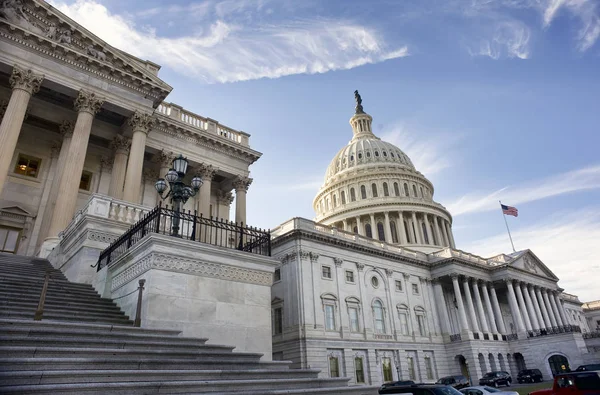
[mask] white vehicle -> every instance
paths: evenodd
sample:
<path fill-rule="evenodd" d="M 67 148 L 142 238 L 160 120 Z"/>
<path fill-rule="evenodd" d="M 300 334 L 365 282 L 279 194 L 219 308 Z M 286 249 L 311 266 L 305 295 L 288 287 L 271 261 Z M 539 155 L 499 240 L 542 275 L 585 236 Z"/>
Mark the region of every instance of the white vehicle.
<path fill-rule="evenodd" d="M 497 395 L 520 395 L 515 391 L 505 391 L 495 388 L 487 386 L 470 386 L 472 387 L 467 387 L 459 390 L 461 393 L 467 395 L 486 395 L 490 394 Z"/>

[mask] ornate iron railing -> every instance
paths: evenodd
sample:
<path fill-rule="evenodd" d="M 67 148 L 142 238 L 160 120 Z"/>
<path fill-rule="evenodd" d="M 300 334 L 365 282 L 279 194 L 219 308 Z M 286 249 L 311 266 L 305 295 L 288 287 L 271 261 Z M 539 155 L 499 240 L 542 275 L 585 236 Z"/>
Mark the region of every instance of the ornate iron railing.
<path fill-rule="evenodd" d="M 566 325 L 562 326 L 559 326 L 546 328 L 542 328 L 538 330 L 527 331 L 527 337 L 530 338 L 542 336 L 553 335 L 567 333 L 581 333 L 581 328 L 576 325 Z"/>
<path fill-rule="evenodd" d="M 246 226 L 221 219 L 206 218 L 191 212 L 178 212 L 160 205 L 149 212 L 101 253 L 96 267 L 99 271 L 105 266 L 109 265 L 126 252 L 147 235 L 152 233 L 168 235 L 179 238 L 247 252 L 265 256 L 271 256 L 271 238 L 270 231 Z"/>

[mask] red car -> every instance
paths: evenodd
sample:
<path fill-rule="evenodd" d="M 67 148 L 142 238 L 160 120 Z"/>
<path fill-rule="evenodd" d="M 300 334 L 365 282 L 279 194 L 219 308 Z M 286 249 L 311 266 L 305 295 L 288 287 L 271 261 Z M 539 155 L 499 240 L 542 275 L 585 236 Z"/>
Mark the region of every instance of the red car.
<path fill-rule="evenodd" d="M 561 394 L 578 395 L 585 395 L 600 394 L 600 371 L 585 371 L 583 372 L 575 372 L 560 374 L 555 376 L 553 386 L 551 389 L 540 390 L 531 392 L 527 395 L 557 395 Z"/>

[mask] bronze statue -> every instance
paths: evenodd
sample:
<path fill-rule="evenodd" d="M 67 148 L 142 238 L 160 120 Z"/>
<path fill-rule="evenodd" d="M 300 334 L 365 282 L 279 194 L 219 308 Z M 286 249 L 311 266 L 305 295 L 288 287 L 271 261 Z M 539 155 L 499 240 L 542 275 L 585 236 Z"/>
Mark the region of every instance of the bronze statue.
<path fill-rule="evenodd" d="M 355 90 L 354 95 L 355 95 L 356 105 L 355 110 L 355 114 L 360 114 L 364 113 L 364 112 L 362 104 L 362 99 L 358 91 L 359 90 Z"/>

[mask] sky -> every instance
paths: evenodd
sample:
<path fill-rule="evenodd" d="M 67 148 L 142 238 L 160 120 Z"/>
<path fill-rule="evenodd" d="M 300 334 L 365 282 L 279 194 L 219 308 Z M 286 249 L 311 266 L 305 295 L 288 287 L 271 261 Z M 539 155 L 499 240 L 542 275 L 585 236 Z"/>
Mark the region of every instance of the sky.
<path fill-rule="evenodd" d="M 354 111 L 354 90 L 360 90 L 365 111 L 373 117 L 374 134 L 406 151 L 417 168 L 435 185 L 434 199 L 450 209 L 457 248 L 485 257 L 512 251 L 498 201 L 518 207 L 519 218 L 507 217 L 516 250 L 531 249 L 561 280 L 558 284 L 584 301 L 599 299 L 600 247 L 600 1 L 592 0 L 184 0 L 51 0 L 52 4 L 113 46 L 163 66 L 158 75 L 174 88 L 167 100 L 251 135 L 251 146 L 264 154 L 250 169 L 254 181 L 248 192 L 248 224 L 270 229 L 293 217 L 315 218 L 311 203 L 323 181 L 326 169 L 332 158 L 353 136 L 348 122 Z"/>

